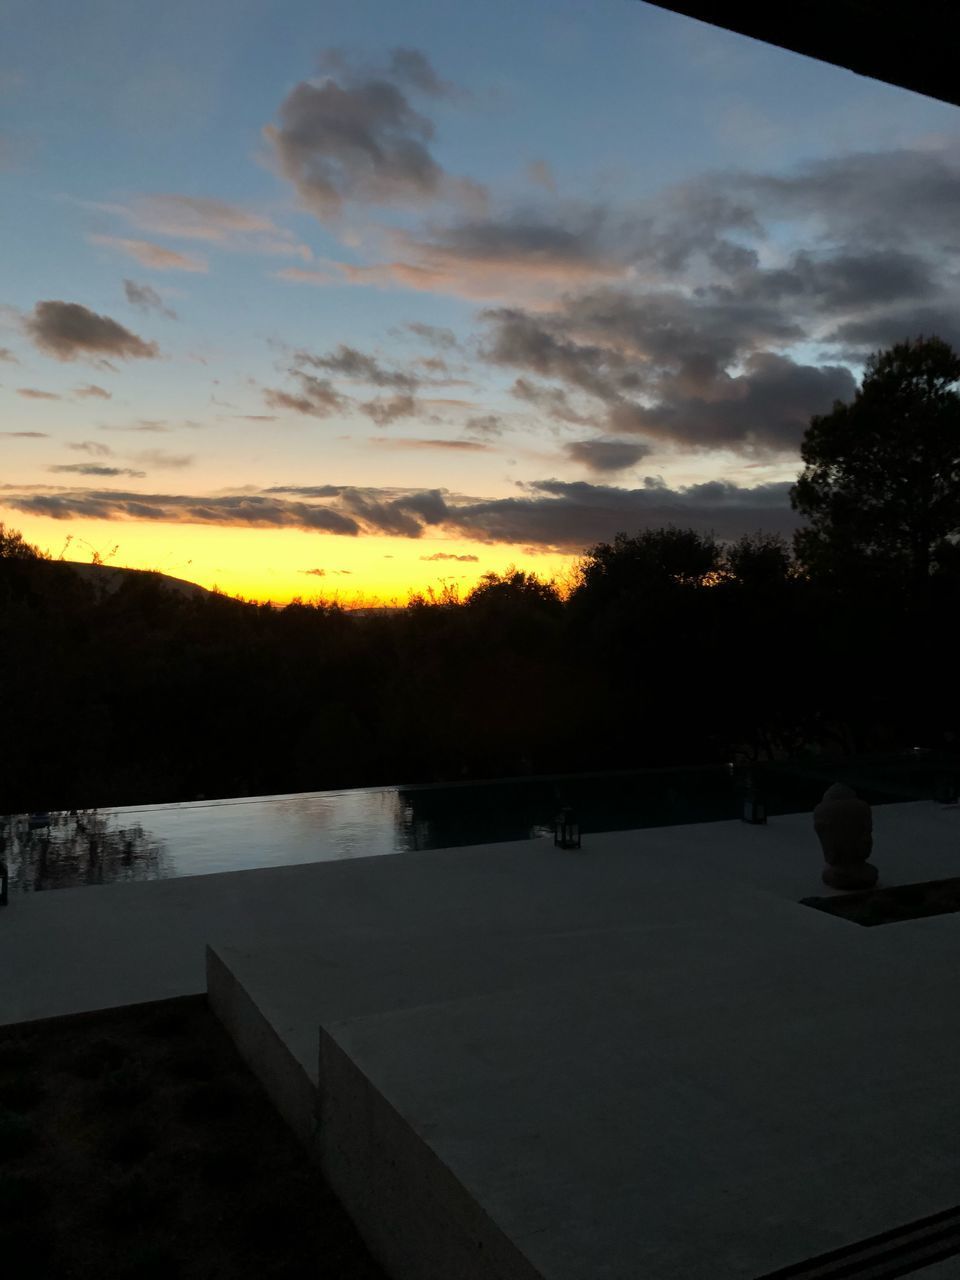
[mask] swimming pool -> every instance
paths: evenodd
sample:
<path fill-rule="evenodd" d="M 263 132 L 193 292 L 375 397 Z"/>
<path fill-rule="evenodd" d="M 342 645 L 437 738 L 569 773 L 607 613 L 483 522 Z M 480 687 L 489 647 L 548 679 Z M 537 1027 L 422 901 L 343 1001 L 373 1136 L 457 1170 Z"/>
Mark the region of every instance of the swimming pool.
<path fill-rule="evenodd" d="M 483 782 L 361 789 L 69 812 L 13 815 L 0 819 L 0 858 L 8 865 L 11 893 L 191 875 L 366 856 L 400 855 L 412 851 L 548 837 L 558 808 L 569 804 L 586 833 L 728 819 L 740 817 L 742 797 L 737 781 L 723 766 L 499 780 Z M 761 769 L 763 791 L 769 814 L 811 810 L 824 790 L 824 779 L 840 775 Z M 860 793 L 873 804 L 903 797 L 902 789 L 859 784 Z"/>

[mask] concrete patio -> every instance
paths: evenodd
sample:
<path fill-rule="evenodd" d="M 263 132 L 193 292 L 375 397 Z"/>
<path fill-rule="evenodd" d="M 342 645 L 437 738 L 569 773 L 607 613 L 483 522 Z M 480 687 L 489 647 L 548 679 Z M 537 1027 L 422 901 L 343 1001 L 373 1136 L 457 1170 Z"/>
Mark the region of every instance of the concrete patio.
<path fill-rule="evenodd" d="M 727 822 L 589 836 L 581 852 L 561 852 L 542 841 L 26 895 L 0 914 L 0 1022 L 15 1022 L 204 991 L 208 945 L 210 1000 L 289 1121 L 311 1147 L 375 1253 L 398 1278 L 503 1277 L 752 1280 L 960 1205 L 956 1072 L 960 1035 L 955 996 L 960 916 L 944 916 L 869 929 L 799 906 L 798 898 L 820 892 L 818 853 L 807 814 L 753 827 Z M 960 875 L 960 811 L 912 802 L 875 809 L 876 858 L 885 885 Z M 922 1280 L 960 1276 L 958 1257 L 932 1264 L 944 1243 L 921 1239 L 910 1255 Z M 790 1273 L 820 1279 L 837 1273 L 825 1261 Z"/>

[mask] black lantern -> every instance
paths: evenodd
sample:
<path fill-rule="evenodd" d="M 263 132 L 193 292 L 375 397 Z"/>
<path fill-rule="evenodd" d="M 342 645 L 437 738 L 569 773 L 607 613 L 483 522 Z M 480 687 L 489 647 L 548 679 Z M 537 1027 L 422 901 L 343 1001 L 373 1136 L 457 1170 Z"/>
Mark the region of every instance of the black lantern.
<path fill-rule="evenodd" d="M 579 849 L 581 845 L 580 829 L 571 808 L 565 806 L 556 817 L 554 829 L 554 840 L 555 846 L 566 849 Z"/>
<path fill-rule="evenodd" d="M 933 798 L 938 803 L 946 805 L 957 805 L 960 800 L 960 778 L 957 773 L 943 772 L 935 775 L 933 783 Z"/>
<path fill-rule="evenodd" d="M 765 800 L 758 789 L 752 773 L 747 779 L 742 802 L 742 821 L 752 825 L 767 824 L 767 812 Z"/>
<path fill-rule="evenodd" d="M 0 862 L 0 906 L 8 905 L 9 879 L 8 868 L 4 862 Z"/>

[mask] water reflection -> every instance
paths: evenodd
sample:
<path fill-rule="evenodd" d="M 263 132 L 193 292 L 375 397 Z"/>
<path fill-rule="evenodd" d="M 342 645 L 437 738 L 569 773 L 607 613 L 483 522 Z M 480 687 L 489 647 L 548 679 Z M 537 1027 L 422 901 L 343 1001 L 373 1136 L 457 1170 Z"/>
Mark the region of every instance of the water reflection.
<path fill-rule="evenodd" d="M 734 775 L 719 767 L 501 780 L 495 782 L 327 792 L 109 810 L 23 815 L 0 819 L 0 860 L 8 864 L 12 892 L 200 874 L 529 839 L 550 834 L 557 811 L 570 805 L 584 834 L 737 818 L 740 814 L 741 790 Z M 812 810 L 828 781 L 849 779 L 870 804 L 917 795 L 920 780 L 913 761 L 907 778 L 901 757 L 884 767 L 880 761 L 816 769 L 764 766 L 757 775 L 770 815 Z"/>
<path fill-rule="evenodd" d="M 152 880 L 173 874 L 171 861 L 164 842 L 135 821 L 125 820 L 117 812 L 84 810 L 67 812 L 38 813 L 0 818 L 0 860 L 7 864 L 11 891 L 31 892 L 44 889 L 92 885 L 130 880 Z"/>

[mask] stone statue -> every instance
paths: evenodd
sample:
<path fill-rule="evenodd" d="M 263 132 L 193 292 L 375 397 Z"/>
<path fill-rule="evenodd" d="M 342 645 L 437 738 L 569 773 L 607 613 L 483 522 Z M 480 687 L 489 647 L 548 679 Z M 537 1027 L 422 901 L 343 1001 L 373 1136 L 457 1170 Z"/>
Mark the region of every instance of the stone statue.
<path fill-rule="evenodd" d="M 850 890 L 871 888 L 877 883 L 878 869 L 868 861 L 872 850 L 872 814 L 869 804 L 857 797 L 853 789 L 842 783 L 835 783 L 828 788 L 813 813 L 814 827 L 821 844 L 826 864 L 822 874 L 822 881 L 832 888 Z"/>

